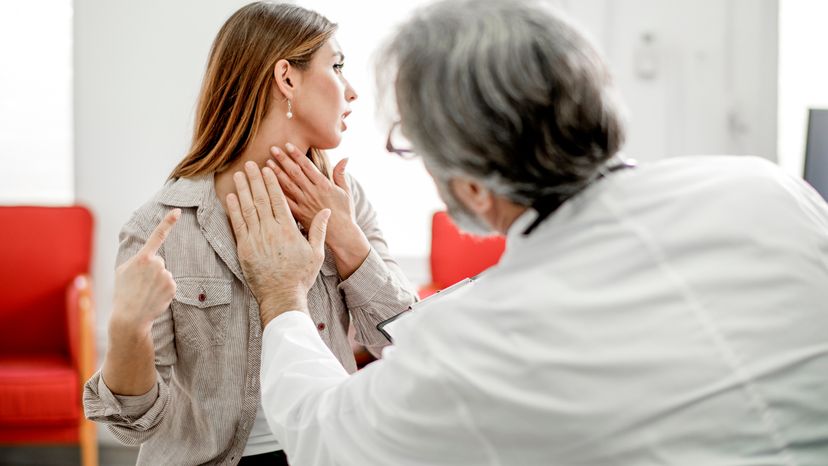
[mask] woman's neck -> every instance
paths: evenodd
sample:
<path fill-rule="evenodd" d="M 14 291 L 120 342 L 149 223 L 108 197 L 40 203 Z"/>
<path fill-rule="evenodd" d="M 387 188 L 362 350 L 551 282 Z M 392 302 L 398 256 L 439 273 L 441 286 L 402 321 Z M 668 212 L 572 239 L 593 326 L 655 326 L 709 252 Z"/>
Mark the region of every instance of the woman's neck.
<path fill-rule="evenodd" d="M 260 130 L 240 156 L 226 169 L 215 174 L 214 183 L 216 194 L 223 207 L 227 212 L 226 198 L 228 194 L 236 191 L 233 174 L 238 171 L 244 172 L 244 164 L 248 161 L 254 161 L 260 168 L 265 166 L 265 162 L 271 158 L 270 148 L 276 146 L 284 151 L 286 143 L 290 143 L 304 154 L 310 148 L 304 137 L 300 136 L 301 132 L 297 131 L 295 123 L 291 120 L 286 120 L 282 114 L 280 118 L 270 118 L 266 117 L 260 126 Z"/>

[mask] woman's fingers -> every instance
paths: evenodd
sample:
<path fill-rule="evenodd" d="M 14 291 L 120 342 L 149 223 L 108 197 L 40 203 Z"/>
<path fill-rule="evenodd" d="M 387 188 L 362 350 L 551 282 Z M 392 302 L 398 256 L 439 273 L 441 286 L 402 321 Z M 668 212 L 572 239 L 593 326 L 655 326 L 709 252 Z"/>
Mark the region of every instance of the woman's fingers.
<path fill-rule="evenodd" d="M 346 167 L 349 159 L 346 157 L 336 164 L 333 170 L 333 180 L 335 184 L 346 192 L 350 197 L 350 188 L 347 182 L 345 174 Z"/>
<path fill-rule="evenodd" d="M 306 175 L 301 167 L 290 157 L 284 152 L 277 147 L 271 147 L 271 154 L 278 164 L 282 171 L 286 173 L 290 177 L 294 184 L 303 190 L 307 190 L 312 189 L 314 184 Z"/>
<path fill-rule="evenodd" d="M 237 193 L 239 200 L 241 213 L 248 230 L 258 230 L 259 226 L 259 218 L 247 180 L 246 176 L 241 172 L 237 172 L 233 174 L 233 179 L 236 186 Z"/>
<path fill-rule="evenodd" d="M 284 170 L 277 166 L 269 166 L 276 176 L 283 191 L 287 196 L 297 200 L 302 199 L 304 195 L 303 191 Z"/>
<path fill-rule="evenodd" d="M 304 174 L 313 184 L 325 183 L 328 179 L 324 177 L 319 170 L 306 155 L 301 152 L 291 143 L 287 143 L 285 147 L 289 156 L 302 170 Z"/>

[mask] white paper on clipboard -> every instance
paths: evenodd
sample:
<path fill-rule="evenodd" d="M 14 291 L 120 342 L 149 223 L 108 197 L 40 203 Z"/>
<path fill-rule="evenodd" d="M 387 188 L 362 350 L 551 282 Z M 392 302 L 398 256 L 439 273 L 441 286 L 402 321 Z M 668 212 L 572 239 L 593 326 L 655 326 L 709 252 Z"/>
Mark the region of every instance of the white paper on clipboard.
<path fill-rule="evenodd" d="M 452 293 L 475 281 L 477 276 L 470 278 L 466 278 L 428 297 L 409 306 L 405 311 L 377 324 L 376 328 L 393 344 L 394 329 L 401 319 L 410 314 L 411 310 L 419 310 Z"/>

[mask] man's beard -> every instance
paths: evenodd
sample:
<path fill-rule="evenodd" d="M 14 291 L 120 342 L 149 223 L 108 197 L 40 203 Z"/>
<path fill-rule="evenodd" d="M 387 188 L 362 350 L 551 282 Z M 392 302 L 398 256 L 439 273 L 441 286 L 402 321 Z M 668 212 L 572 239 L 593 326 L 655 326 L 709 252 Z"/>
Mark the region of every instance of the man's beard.
<path fill-rule="evenodd" d="M 439 196 L 446 206 L 448 215 L 459 229 L 467 233 L 480 236 L 485 236 L 494 234 L 493 229 L 475 214 L 466 208 L 450 189 L 449 182 L 439 178 L 433 177 Z"/>

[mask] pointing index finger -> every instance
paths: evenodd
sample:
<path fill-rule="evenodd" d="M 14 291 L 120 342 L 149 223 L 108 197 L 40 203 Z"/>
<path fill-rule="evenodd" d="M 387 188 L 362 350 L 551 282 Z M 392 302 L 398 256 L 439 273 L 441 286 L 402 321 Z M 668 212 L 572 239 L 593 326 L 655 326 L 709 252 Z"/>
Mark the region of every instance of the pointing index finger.
<path fill-rule="evenodd" d="M 163 244 L 169 233 L 179 218 L 181 213 L 181 209 L 173 209 L 166 214 L 164 218 L 156 227 L 147 239 L 147 240 L 141 251 L 146 254 L 151 255 L 155 255 Z"/>

